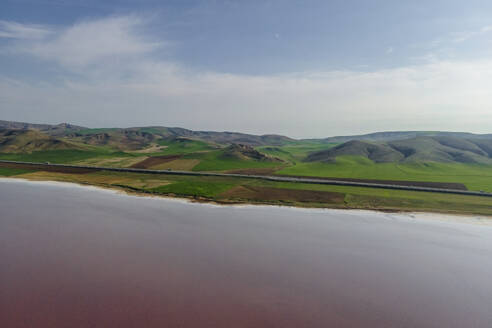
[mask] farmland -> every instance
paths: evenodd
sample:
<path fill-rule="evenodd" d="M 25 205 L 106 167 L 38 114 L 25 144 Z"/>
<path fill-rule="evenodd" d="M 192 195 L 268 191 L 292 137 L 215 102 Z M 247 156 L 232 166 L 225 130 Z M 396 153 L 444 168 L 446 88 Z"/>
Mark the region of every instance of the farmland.
<path fill-rule="evenodd" d="M 364 182 L 492 192 L 492 145 L 488 136 L 453 135 L 436 133 L 419 133 L 415 138 L 405 139 L 409 134 L 392 133 L 374 136 L 379 141 L 341 138 L 297 140 L 275 135 L 258 136 L 229 132 L 199 132 L 177 128 L 152 127 L 121 129 L 86 129 L 78 127 L 72 129 L 59 127 L 46 130 L 0 130 L 0 159 L 7 160 L 43 163 L 58 163 L 101 167 L 132 168 L 173 171 L 214 172 L 261 175 L 342 179 Z M 164 176 L 132 173 L 74 170 L 61 170 L 54 168 L 33 167 L 29 168 L 1 164 L 0 175 L 30 179 L 65 181 L 121 189 L 131 192 L 182 197 L 221 202 L 245 202 L 317 207 L 358 208 L 388 210 L 440 211 L 456 213 L 490 214 L 491 198 L 397 190 L 386 190 L 363 187 L 333 186 L 236 178 L 183 176 L 168 174 Z"/>

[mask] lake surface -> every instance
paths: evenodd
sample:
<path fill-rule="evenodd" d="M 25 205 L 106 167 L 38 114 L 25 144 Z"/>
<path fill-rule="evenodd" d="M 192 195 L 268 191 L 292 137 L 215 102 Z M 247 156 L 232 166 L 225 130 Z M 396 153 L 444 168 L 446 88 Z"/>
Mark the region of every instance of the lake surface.
<path fill-rule="evenodd" d="M 283 327 L 479 327 L 490 328 L 492 321 L 492 226 L 426 219 L 409 215 L 359 211 L 317 210 L 256 206 L 237 207 L 193 204 L 178 200 L 136 197 L 88 187 L 0 179 L 0 327 L 72 327 Z"/>

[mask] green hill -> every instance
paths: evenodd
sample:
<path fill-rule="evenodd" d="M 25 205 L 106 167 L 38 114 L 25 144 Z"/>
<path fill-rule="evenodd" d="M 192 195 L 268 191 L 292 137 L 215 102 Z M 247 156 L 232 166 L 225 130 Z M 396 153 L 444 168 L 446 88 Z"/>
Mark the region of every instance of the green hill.
<path fill-rule="evenodd" d="M 309 154 L 305 161 L 311 162 L 320 161 L 326 162 L 327 161 L 333 161 L 340 156 L 360 156 L 365 157 L 375 162 L 392 162 L 401 160 L 405 156 L 386 144 L 382 144 L 353 140 L 329 149 L 316 152 Z"/>
<path fill-rule="evenodd" d="M 220 157 L 224 159 L 244 160 L 249 161 L 276 162 L 282 162 L 282 160 L 278 158 L 268 155 L 257 150 L 250 146 L 241 144 L 232 144 L 224 149 Z"/>
<path fill-rule="evenodd" d="M 85 147 L 76 143 L 52 137 L 35 130 L 0 130 L 0 153 L 31 153 L 35 151 L 64 150 L 70 149 L 83 150 Z"/>
<path fill-rule="evenodd" d="M 375 163 L 396 162 L 406 163 L 419 162 L 467 163 L 484 164 L 492 164 L 492 139 L 464 139 L 455 137 L 441 136 L 433 137 L 417 137 L 409 139 L 386 142 L 374 142 L 353 140 L 329 149 L 311 153 L 306 158 L 306 162 L 333 162 L 337 157 L 346 156 L 358 156 L 369 159 Z"/>
<path fill-rule="evenodd" d="M 316 139 L 316 140 L 328 143 L 343 143 L 354 140 L 374 142 L 385 142 L 410 139 L 421 137 L 448 137 L 462 139 L 492 139 L 492 134 L 476 134 L 464 132 L 429 131 L 391 131 L 389 132 L 379 132 L 361 135 L 342 136 L 330 137 L 322 139 Z"/>

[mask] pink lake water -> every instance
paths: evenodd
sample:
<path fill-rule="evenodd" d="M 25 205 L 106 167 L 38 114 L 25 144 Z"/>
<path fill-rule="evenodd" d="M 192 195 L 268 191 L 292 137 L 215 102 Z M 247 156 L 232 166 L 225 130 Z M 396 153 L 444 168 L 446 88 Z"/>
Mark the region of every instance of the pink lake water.
<path fill-rule="evenodd" d="M 492 226 L 451 221 L 423 219 L 409 215 L 359 211 L 319 210 L 255 206 L 238 207 L 195 204 L 169 199 L 146 198 L 124 195 L 102 190 L 66 184 L 51 184 L 0 179 L 0 327 L 73 327 L 283 327 L 452 327 L 492 327 Z"/>

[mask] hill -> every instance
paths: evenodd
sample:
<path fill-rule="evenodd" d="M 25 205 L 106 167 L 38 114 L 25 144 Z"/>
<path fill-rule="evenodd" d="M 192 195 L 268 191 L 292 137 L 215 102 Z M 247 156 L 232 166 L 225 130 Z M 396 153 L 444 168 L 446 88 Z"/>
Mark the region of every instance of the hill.
<path fill-rule="evenodd" d="M 432 131 L 392 131 L 390 132 L 379 132 L 361 135 L 341 136 L 330 137 L 318 140 L 328 143 L 343 143 L 354 140 L 380 142 L 384 142 L 409 139 L 420 137 L 443 137 L 473 139 L 492 139 L 492 134 L 476 134 L 464 132 L 454 132 Z"/>
<path fill-rule="evenodd" d="M 74 143 L 49 136 L 36 130 L 0 130 L 0 153 L 30 153 L 34 151 L 60 150 L 75 149 L 84 149 L 84 147 Z"/>
<path fill-rule="evenodd" d="M 307 162 L 333 162 L 337 157 L 344 156 L 358 156 L 369 159 L 376 163 L 393 162 L 414 162 L 475 163 L 488 164 L 492 163 L 492 139 L 461 139 L 456 137 L 442 136 L 437 136 L 433 137 L 417 137 L 409 139 L 386 142 L 373 142 L 353 140 L 329 149 L 316 152 L 309 154 L 306 159 Z"/>
<path fill-rule="evenodd" d="M 39 131 L 45 133 L 49 135 L 57 136 L 61 136 L 71 132 L 79 131 L 87 128 L 78 126 L 66 123 L 56 124 L 58 125 L 42 124 L 36 124 L 21 122 L 10 121 L 0 120 L 0 129 L 13 130 L 34 130 Z"/>
<path fill-rule="evenodd" d="M 274 162 L 282 162 L 282 160 L 272 156 L 263 153 L 256 150 L 252 147 L 247 145 L 239 144 L 232 144 L 224 149 L 220 158 L 227 159 L 244 160 L 248 161 L 253 160 L 253 161 Z"/>
<path fill-rule="evenodd" d="M 132 130 L 114 130 L 116 131 L 111 131 L 89 134 L 72 133 L 67 137 L 87 144 L 101 146 L 108 146 L 120 150 L 138 150 L 149 146 L 159 137 L 151 133 Z"/>
<path fill-rule="evenodd" d="M 381 144 L 366 142 L 364 141 L 352 140 L 337 146 L 333 148 L 312 153 L 307 156 L 306 161 L 310 162 L 319 161 L 332 161 L 341 156 L 360 156 L 365 157 L 375 162 L 392 162 L 401 160 L 404 156 L 399 152 L 394 150 L 393 148 L 386 144 Z"/>
<path fill-rule="evenodd" d="M 182 137 L 200 140 L 215 144 L 228 145 L 233 143 L 242 144 L 253 146 L 274 145 L 284 145 L 295 140 L 284 136 L 268 134 L 266 135 L 255 135 L 235 132 L 197 131 L 175 127 L 152 126 L 146 127 L 116 128 L 97 128 L 93 129 L 65 123 L 55 125 L 45 124 L 34 124 L 22 122 L 6 121 L 0 120 L 0 128 L 12 130 L 34 130 L 42 132 L 51 136 L 62 136 L 93 145 L 107 145 L 122 150 L 133 150 L 148 146 L 157 139 L 170 139 Z"/>
<path fill-rule="evenodd" d="M 379 132 L 361 135 L 339 136 L 316 139 L 293 139 L 285 136 L 272 134 L 258 135 L 226 131 L 222 132 L 214 131 L 197 131 L 176 127 L 155 126 L 123 128 L 90 128 L 64 123 L 54 125 L 46 124 L 37 124 L 0 120 L 0 128 L 22 130 L 36 130 L 52 136 L 76 138 L 80 141 L 98 145 L 107 145 L 122 149 L 133 149 L 146 146 L 158 139 L 169 139 L 183 137 L 221 145 L 228 145 L 233 143 L 254 146 L 283 146 L 295 143 L 305 143 L 338 144 L 354 140 L 376 142 L 386 142 L 410 139 L 420 137 L 446 137 L 462 139 L 485 140 L 492 140 L 492 134 L 475 134 L 464 132 L 420 131 L 399 131 Z"/>

